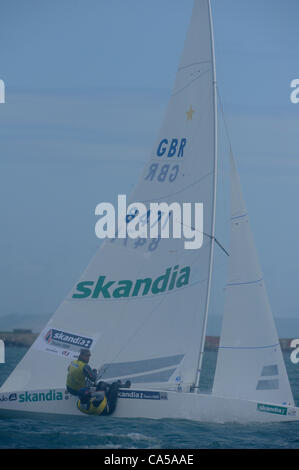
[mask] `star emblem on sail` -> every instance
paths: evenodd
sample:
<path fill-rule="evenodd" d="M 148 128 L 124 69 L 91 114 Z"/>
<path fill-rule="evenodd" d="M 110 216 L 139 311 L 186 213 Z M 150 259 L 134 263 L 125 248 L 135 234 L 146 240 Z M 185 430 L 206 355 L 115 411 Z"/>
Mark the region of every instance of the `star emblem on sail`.
<path fill-rule="evenodd" d="M 187 121 L 192 120 L 193 116 L 193 115 L 195 112 L 196 111 L 192 108 L 191 104 L 190 107 L 188 111 L 186 111 L 187 119 Z"/>

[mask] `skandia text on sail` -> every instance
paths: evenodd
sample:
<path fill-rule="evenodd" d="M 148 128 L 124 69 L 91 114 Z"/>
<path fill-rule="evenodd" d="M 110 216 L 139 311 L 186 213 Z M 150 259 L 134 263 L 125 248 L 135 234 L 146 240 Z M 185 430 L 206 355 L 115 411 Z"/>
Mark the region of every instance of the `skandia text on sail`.
<path fill-rule="evenodd" d="M 106 276 L 100 276 L 97 281 L 82 281 L 77 284 L 75 293 L 73 293 L 72 298 L 77 299 L 89 298 L 96 299 L 100 297 L 108 299 L 112 297 L 116 298 L 144 296 L 150 294 L 158 294 L 188 285 L 189 283 L 191 268 L 188 266 L 180 269 L 178 265 L 177 265 L 172 268 L 170 267 L 166 269 L 165 273 L 153 280 L 152 278 L 148 277 L 134 281 L 128 280 L 122 280 L 118 281 L 110 280 L 106 280 Z"/>

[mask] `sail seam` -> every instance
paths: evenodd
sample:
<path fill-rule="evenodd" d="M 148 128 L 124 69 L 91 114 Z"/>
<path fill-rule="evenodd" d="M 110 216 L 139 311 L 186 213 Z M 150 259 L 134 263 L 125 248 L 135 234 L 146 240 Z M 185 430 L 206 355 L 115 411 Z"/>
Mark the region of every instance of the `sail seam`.
<path fill-rule="evenodd" d="M 192 80 L 186 85 L 182 88 L 180 89 L 176 92 L 171 95 L 172 97 L 176 96 L 180 93 L 186 89 L 190 86 L 196 81 L 203 77 L 205 75 L 210 72 L 210 69 L 207 70 L 199 75 L 199 76 Z"/>
<path fill-rule="evenodd" d="M 196 62 L 186 65 L 179 67 L 179 70 L 181 70 L 185 69 L 194 65 L 198 65 L 206 63 L 211 63 L 213 62 L 208 60 L 206 61 L 202 61 Z"/>
<path fill-rule="evenodd" d="M 214 174 L 214 172 L 212 171 L 208 173 L 189 185 L 182 188 L 179 191 L 171 193 L 166 195 L 162 195 L 157 198 L 153 198 L 145 200 L 141 200 L 139 201 L 143 203 L 162 200 L 181 193 L 188 189 L 189 189 L 194 186 L 201 182 L 204 179 Z"/>
<path fill-rule="evenodd" d="M 231 220 L 234 220 L 240 218 L 246 217 L 248 214 L 246 213 L 244 214 L 243 214 L 239 216 L 231 217 Z"/>
<path fill-rule="evenodd" d="M 229 283 L 228 282 L 227 287 L 230 286 L 246 285 L 259 283 L 259 282 L 263 281 L 263 278 L 253 281 L 249 281 L 236 283 Z"/>

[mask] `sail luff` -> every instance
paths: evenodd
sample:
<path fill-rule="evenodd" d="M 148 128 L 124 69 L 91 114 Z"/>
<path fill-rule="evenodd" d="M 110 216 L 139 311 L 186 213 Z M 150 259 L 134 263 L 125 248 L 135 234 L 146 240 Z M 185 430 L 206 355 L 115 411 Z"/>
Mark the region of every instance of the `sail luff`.
<path fill-rule="evenodd" d="M 210 31 L 210 38 L 212 62 L 213 87 L 214 121 L 214 184 L 212 208 L 212 222 L 211 245 L 209 268 L 208 282 L 206 304 L 204 318 L 204 324 L 203 326 L 200 344 L 198 361 L 196 371 L 195 385 L 198 390 L 202 364 L 206 333 L 209 310 L 211 288 L 213 269 L 213 265 L 215 242 L 216 214 L 217 186 L 217 174 L 218 152 L 217 112 L 217 92 L 216 69 L 215 53 L 213 24 L 211 6 L 210 0 L 208 0 Z"/>

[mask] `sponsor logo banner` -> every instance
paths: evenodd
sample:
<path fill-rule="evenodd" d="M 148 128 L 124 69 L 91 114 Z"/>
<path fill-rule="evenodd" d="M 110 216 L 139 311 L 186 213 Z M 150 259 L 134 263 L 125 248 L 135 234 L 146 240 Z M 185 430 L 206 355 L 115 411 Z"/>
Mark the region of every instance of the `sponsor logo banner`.
<path fill-rule="evenodd" d="M 90 337 L 82 336 L 77 333 L 74 333 L 53 328 L 46 327 L 42 332 L 34 344 L 33 348 L 63 357 L 70 359 L 77 359 L 81 348 L 85 348 L 90 349 L 95 344 L 97 337 Z"/>
<path fill-rule="evenodd" d="M 19 394 L 19 403 L 35 402 L 54 401 L 60 401 L 64 399 L 68 399 L 69 398 L 67 394 L 68 393 L 62 393 L 61 391 L 57 391 L 54 389 L 50 390 L 36 391 L 35 392 L 29 391 L 31 392 L 26 391 L 22 393 Z"/>
<path fill-rule="evenodd" d="M 10 393 L 8 394 L 2 394 L 0 397 L 0 402 L 7 401 L 13 401 L 17 400 L 18 395 L 15 393 Z"/>
<path fill-rule="evenodd" d="M 188 266 L 181 268 L 177 264 L 176 266 L 167 268 L 163 274 L 154 279 L 148 276 L 135 281 L 129 280 L 122 280 L 118 281 L 112 280 L 106 280 L 106 276 L 101 276 L 96 280 L 80 281 L 76 286 L 76 291 L 72 294 L 72 299 L 84 299 L 88 298 L 96 300 L 97 299 L 105 299 L 112 298 L 117 299 L 140 296 L 141 297 L 148 295 L 155 295 L 183 287 L 189 284 L 191 272 L 191 267 Z"/>
<path fill-rule="evenodd" d="M 289 408 L 287 414 L 290 416 L 296 416 L 296 410 L 293 408 Z"/>
<path fill-rule="evenodd" d="M 49 390 L 33 391 L 25 391 L 17 393 L 7 393 L 0 395 L 0 402 L 11 402 L 15 401 L 19 403 L 30 403 L 39 402 L 58 401 L 67 400 L 70 398 L 67 391 L 61 392 L 63 391 L 58 391 L 54 389 L 47 389 Z"/>
<path fill-rule="evenodd" d="M 167 392 L 145 391 L 130 390 L 132 389 L 126 391 L 122 390 L 118 392 L 118 396 L 119 398 L 138 399 L 145 399 L 156 400 L 167 399 Z"/>
<path fill-rule="evenodd" d="M 257 411 L 270 413 L 282 415 L 287 415 L 287 407 L 283 407 L 274 405 L 263 404 L 259 403 L 257 405 Z"/>
<path fill-rule="evenodd" d="M 93 340 L 90 338 L 84 337 L 66 332 L 51 328 L 46 334 L 44 338 L 48 344 L 53 344 L 57 346 L 70 349 L 90 348 L 92 344 Z"/>

